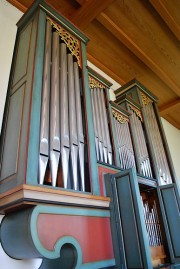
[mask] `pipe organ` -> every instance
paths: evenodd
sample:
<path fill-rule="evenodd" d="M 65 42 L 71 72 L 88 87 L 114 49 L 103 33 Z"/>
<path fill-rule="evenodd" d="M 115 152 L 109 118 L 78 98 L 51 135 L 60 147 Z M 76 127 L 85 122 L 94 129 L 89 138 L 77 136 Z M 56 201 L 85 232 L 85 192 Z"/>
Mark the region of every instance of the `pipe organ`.
<path fill-rule="evenodd" d="M 113 118 L 115 129 L 117 140 L 117 144 L 119 156 L 120 166 L 121 169 L 128 169 L 134 167 L 135 167 L 135 157 L 134 153 L 133 144 L 131 136 L 129 122 L 129 118 L 126 111 L 122 112 L 122 108 L 121 107 L 115 108 L 118 106 L 114 104 L 114 107 L 112 104 L 112 110 Z"/>
<path fill-rule="evenodd" d="M 37 0 L 23 16 L 17 24 L 18 28 L 7 97 L 0 143 L 0 213 L 5 215 L 0 231 L 1 244 L 8 255 L 15 259 L 31 259 L 42 258 L 41 269 L 64 268 L 89 268 L 101 268 L 152 269 L 155 264 L 164 263 L 180 264 L 180 239 L 177 233 L 180 223 L 179 215 L 180 205 L 179 193 L 176 183 L 176 179 L 157 109 L 157 99 L 143 86 L 134 79 L 116 91 L 116 101 L 110 101 L 108 92 L 111 84 L 92 70 L 87 68 L 86 47 L 88 40 L 78 29 L 54 10 L 44 0 Z M 154 261 L 154 256 L 150 254 L 150 250 L 157 254 L 156 247 L 164 251 L 160 257 Z M 132 244 L 135 248 L 132 256 Z"/>
<path fill-rule="evenodd" d="M 122 89 L 116 91 L 117 98 L 116 102 L 126 108 L 132 115 L 130 120 L 132 128 L 133 138 L 135 142 L 135 149 L 138 160 L 137 172 L 142 175 L 149 178 L 154 178 L 158 180 L 160 185 L 168 184 L 173 182 L 172 177 L 172 162 L 169 155 L 168 151 L 167 146 L 158 113 L 157 106 L 157 99 L 139 83 L 134 80 L 133 81 L 122 87 Z"/>
<path fill-rule="evenodd" d="M 91 93 L 92 111 L 93 115 L 93 119 L 95 138 L 95 142 L 97 161 L 103 162 L 112 165 L 113 161 L 112 147 L 110 137 L 110 131 L 108 122 L 108 115 L 106 110 L 107 104 L 106 106 L 105 92 L 104 94 L 105 89 L 105 85 L 102 84 L 97 80 L 91 76 L 89 76 L 89 85 Z"/>
<path fill-rule="evenodd" d="M 158 124 L 155 113 L 155 107 L 153 104 L 152 100 L 142 93 L 141 92 L 141 97 L 144 110 L 145 118 L 146 116 L 148 126 L 153 148 L 157 163 L 158 170 L 160 178 L 161 184 L 167 184 L 172 183 L 172 179 L 167 159 L 166 155 L 165 150 L 161 136 L 160 130 Z"/>
<path fill-rule="evenodd" d="M 60 27 L 49 18 L 47 18 L 45 47 L 42 92 L 41 117 L 40 132 L 39 170 L 39 184 L 46 184 L 47 180 L 53 187 L 57 186 L 77 190 L 85 191 L 85 128 L 84 117 L 82 113 L 84 109 L 82 106 L 83 102 L 82 87 L 82 82 L 80 68 L 80 60 L 79 49 L 80 45 L 79 41 Z M 45 179 L 46 172 L 48 169 L 48 163 L 50 168 L 49 178 Z M 58 173 L 62 174 L 62 180 L 58 182 Z"/>

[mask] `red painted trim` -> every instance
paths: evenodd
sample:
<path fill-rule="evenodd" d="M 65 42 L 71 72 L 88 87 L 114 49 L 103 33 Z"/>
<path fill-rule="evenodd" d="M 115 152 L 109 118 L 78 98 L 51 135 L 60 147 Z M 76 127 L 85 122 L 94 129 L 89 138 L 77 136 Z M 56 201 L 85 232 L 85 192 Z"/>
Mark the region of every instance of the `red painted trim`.
<path fill-rule="evenodd" d="M 119 171 L 116 171 L 106 167 L 99 166 L 98 169 L 99 180 L 100 190 L 100 194 L 101 196 L 105 196 L 105 192 L 104 191 L 105 187 L 104 183 L 104 179 L 103 175 L 106 174 L 111 173 L 109 174 L 114 174 L 118 172 Z"/>
<path fill-rule="evenodd" d="M 111 234 L 110 221 L 109 217 L 94 217 L 80 216 L 66 215 L 44 214 L 39 214 L 37 223 L 38 235 L 41 242 L 44 247 L 50 251 L 54 249 L 54 246 L 61 237 L 66 236 L 71 236 L 75 238 L 79 243 L 82 249 L 83 263 L 88 263 L 102 260 L 106 260 L 113 259 L 114 257 Z"/>

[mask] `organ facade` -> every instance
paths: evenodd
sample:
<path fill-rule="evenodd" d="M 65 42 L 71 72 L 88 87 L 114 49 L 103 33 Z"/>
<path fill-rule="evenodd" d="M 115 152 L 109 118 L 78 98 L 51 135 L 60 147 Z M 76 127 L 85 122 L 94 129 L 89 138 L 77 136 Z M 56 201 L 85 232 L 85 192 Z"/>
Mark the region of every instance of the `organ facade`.
<path fill-rule="evenodd" d="M 42 258 L 41 269 L 62 268 L 106 268 L 149 269 L 162 265 L 180 269 L 180 243 L 178 230 L 180 226 L 179 209 L 180 203 L 177 182 L 166 140 L 158 113 L 157 100 L 140 82 L 134 80 L 115 91 L 116 99 L 113 103 L 109 97 L 109 89 L 111 85 L 108 81 L 87 67 L 86 51 L 87 37 L 43 1 L 36 1 L 17 23 L 18 29 L 8 89 L 0 146 L 0 212 L 5 214 L 1 227 L 1 242 L 6 254 L 15 259 L 30 259 Z"/>

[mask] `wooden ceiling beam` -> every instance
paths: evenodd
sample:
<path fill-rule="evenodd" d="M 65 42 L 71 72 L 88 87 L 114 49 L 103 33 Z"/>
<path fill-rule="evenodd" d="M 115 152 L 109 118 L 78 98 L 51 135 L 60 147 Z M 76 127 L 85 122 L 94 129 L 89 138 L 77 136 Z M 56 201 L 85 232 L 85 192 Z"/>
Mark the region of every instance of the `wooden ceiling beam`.
<path fill-rule="evenodd" d="M 101 13 L 107 6 L 111 4 L 114 0 L 105 0 L 101 1 L 93 0 L 88 0 L 86 1 L 81 1 L 81 5 L 77 10 L 77 11 L 70 15 L 72 16 L 68 18 L 76 25 L 76 26 L 83 30 L 84 29 L 95 19 L 97 15 Z"/>
<path fill-rule="evenodd" d="M 110 69 L 101 62 L 91 55 L 92 54 L 87 53 L 87 57 L 89 61 L 105 73 L 118 83 L 121 85 L 125 84 L 126 83 L 123 79 L 118 76 Z"/>
<path fill-rule="evenodd" d="M 178 95 L 176 96 L 180 96 L 180 90 L 179 88 L 174 81 L 170 78 L 169 74 L 166 74 L 159 65 L 157 65 L 153 59 L 148 56 L 129 36 L 115 23 L 114 23 L 112 19 L 104 13 L 102 12 L 99 16 L 98 14 L 97 20 L 107 29 L 119 40 L 126 46 L 143 62 L 157 75 L 164 81 L 165 81 L 168 86 Z"/>
<path fill-rule="evenodd" d="M 179 41 L 180 39 L 180 18 L 179 14 L 180 10 L 180 1 L 178 0 L 171 1 L 159 0 L 149 0 L 152 5 L 156 10 L 165 22 L 170 29 L 178 39 Z"/>
<path fill-rule="evenodd" d="M 163 106 L 159 107 L 159 110 L 162 116 L 165 115 L 166 115 L 177 109 L 179 107 L 180 109 L 180 98 L 178 99 L 173 101 Z"/>
<path fill-rule="evenodd" d="M 28 6 L 23 5 L 20 1 L 16 0 L 7 0 L 7 1 L 18 9 L 24 13 L 25 11 L 26 13 L 27 7 Z"/>

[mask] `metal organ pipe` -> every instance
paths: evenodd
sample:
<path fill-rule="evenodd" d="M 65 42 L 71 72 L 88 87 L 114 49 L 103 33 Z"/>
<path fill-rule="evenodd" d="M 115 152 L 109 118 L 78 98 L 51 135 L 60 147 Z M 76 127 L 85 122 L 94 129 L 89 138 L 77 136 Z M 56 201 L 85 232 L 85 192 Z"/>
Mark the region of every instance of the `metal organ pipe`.
<path fill-rule="evenodd" d="M 160 224 L 158 215 L 157 210 L 156 202 L 154 200 L 151 210 L 147 201 L 142 201 L 143 209 L 144 216 L 147 233 L 148 234 L 149 244 L 151 246 L 158 246 L 163 245 L 163 242 L 162 237 Z"/>
<path fill-rule="evenodd" d="M 99 150 L 99 139 L 98 135 L 97 122 L 96 112 L 95 101 L 96 103 L 94 93 L 95 89 L 91 89 L 90 94 L 91 92 L 91 99 L 92 107 L 93 121 L 95 136 L 95 143 L 96 151 L 97 161 L 101 160 L 100 159 Z"/>
<path fill-rule="evenodd" d="M 39 184 L 43 184 L 47 166 L 48 161 L 49 157 L 49 109 L 50 89 L 50 74 L 51 54 L 51 38 L 52 28 L 50 22 L 47 22 L 46 29 L 45 51 L 44 60 L 43 84 L 42 89 L 42 97 L 41 116 L 40 137 L 40 145 L 39 166 Z"/>
<path fill-rule="evenodd" d="M 46 172 L 50 167 L 50 176 L 52 186 L 57 186 L 57 182 L 59 170 L 61 170 L 62 179 L 61 184 L 65 188 L 72 188 L 75 190 L 80 190 L 85 191 L 85 172 L 84 168 L 85 164 L 85 149 L 84 145 L 85 141 L 84 137 L 83 120 L 81 100 L 81 91 L 78 62 L 76 58 L 69 52 L 71 51 L 66 42 L 62 42 L 60 33 L 53 28 L 51 21 L 47 20 L 46 27 L 46 36 L 44 58 L 44 66 L 43 77 L 42 96 L 41 115 L 40 138 L 39 169 L 39 184 L 46 184 L 45 179 Z M 50 165 L 48 167 L 48 160 Z"/>
<path fill-rule="evenodd" d="M 119 154 L 120 166 L 122 169 L 127 169 L 131 168 L 135 166 L 135 163 L 134 152 L 131 137 L 129 127 L 128 119 L 126 118 L 117 111 L 113 109 L 114 122 L 115 126 L 116 135 L 118 144 L 118 150 Z"/>
<path fill-rule="evenodd" d="M 76 191 L 78 188 L 77 168 L 78 150 L 78 144 L 77 129 L 76 116 L 75 97 L 74 81 L 73 62 L 73 56 L 70 54 L 68 54 L 68 84 L 69 104 L 69 118 L 70 138 L 70 150 L 71 154 L 70 155 L 72 167 L 73 175 L 73 186 Z"/>
<path fill-rule="evenodd" d="M 90 82 L 91 100 L 92 106 L 93 120 L 95 136 L 95 142 L 97 161 L 99 161 L 107 163 L 112 164 L 112 148 L 110 138 L 110 133 L 108 123 L 108 119 L 106 109 L 104 94 L 104 89 L 105 87 L 103 86 L 97 81 L 93 78 L 89 77 L 93 82 L 93 86 L 92 87 Z"/>
<path fill-rule="evenodd" d="M 103 120 L 104 126 L 105 138 L 104 138 L 106 142 L 107 146 L 107 153 L 108 163 L 111 164 L 112 164 L 112 149 L 110 139 L 110 137 L 108 125 L 108 120 L 107 116 L 105 103 L 103 90 L 100 91 L 101 100 L 102 108 Z"/>
<path fill-rule="evenodd" d="M 103 161 L 103 147 L 102 132 L 101 126 L 100 109 L 98 99 L 98 90 L 96 87 L 93 92 L 94 92 L 95 109 L 95 115 L 97 122 L 97 128 L 98 134 L 99 144 L 100 160 L 102 163 Z"/>
<path fill-rule="evenodd" d="M 98 99 L 96 100 L 98 101 L 99 115 L 98 115 L 100 119 L 100 125 L 102 137 L 103 151 L 104 162 L 107 163 L 107 148 L 106 133 L 104 121 L 105 119 L 104 120 L 103 109 L 103 101 L 105 101 L 101 99 L 101 91 L 103 90 L 99 89 L 98 88 L 97 95 Z"/>
<path fill-rule="evenodd" d="M 79 71 L 77 62 L 74 62 L 74 69 L 75 87 L 75 94 L 76 108 L 77 126 L 78 141 L 79 151 L 78 158 L 79 156 L 80 171 L 81 181 L 82 191 L 85 191 L 85 187 L 84 170 L 84 138 L 83 127 L 82 116 L 81 101 L 80 90 L 79 75 Z"/>
<path fill-rule="evenodd" d="M 56 186 L 57 175 L 59 162 L 60 154 L 60 119 L 59 108 L 60 104 L 59 87 L 59 37 L 58 33 L 54 32 L 53 31 L 52 48 L 52 62 L 51 83 L 51 96 L 50 123 L 50 164 L 51 170 L 52 186 Z"/>
<path fill-rule="evenodd" d="M 148 104 L 144 106 L 144 109 L 148 122 L 150 134 L 152 141 L 153 146 L 156 159 L 159 172 L 161 180 L 162 181 L 161 184 L 168 184 L 172 182 L 171 176 L 167 160 L 163 145 L 158 126 L 152 102 L 149 102 Z"/>
<path fill-rule="evenodd" d="M 61 50 L 60 48 L 61 54 L 61 68 L 60 72 L 61 84 L 60 91 L 61 99 L 60 97 L 61 103 L 61 113 L 60 111 L 61 119 L 61 156 L 62 166 L 63 178 L 64 188 L 68 188 L 68 178 L 69 158 L 70 148 L 69 129 L 69 125 L 68 108 L 68 104 L 67 79 L 67 55 L 66 53 L 67 49 L 66 44 L 62 43 L 60 44 Z"/>
<path fill-rule="evenodd" d="M 130 107 L 132 114 L 132 123 L 134 128 L 135 134 L 138 147 L 139 155 L 138 157 L 140 162 L 140 170 L 141 174 L 147 177 L 152 178 L 152 172 L 149 155 L 146 143 L 146 141 L 141 120 L 138 115 L 137 115 L 135 110 L 131 107 Z"/>

